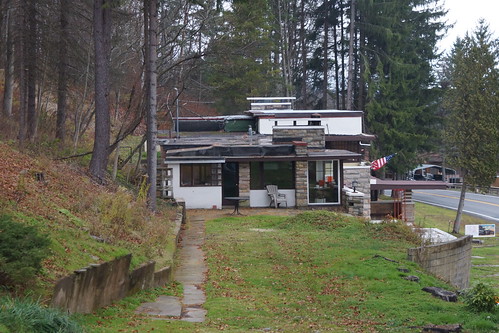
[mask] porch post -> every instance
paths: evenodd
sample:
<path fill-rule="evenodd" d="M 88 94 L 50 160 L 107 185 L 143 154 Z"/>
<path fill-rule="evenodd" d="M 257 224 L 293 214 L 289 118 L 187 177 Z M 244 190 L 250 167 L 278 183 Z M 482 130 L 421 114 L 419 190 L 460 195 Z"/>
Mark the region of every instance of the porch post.
<path fill-rule="evenodd" d="M 250 166 L 249 162 L 239 162 L 239 196 L 250 196 Z M 242 206 L 249 206 L 250 204 L 249 200 L 247 201 L 243 201 L 239 204 Z"/>
<path fill-rule="evenodd" d="M 308 161 L 296 161 L 295 168 L 295 193 L 296 199 L 295 197 L 297 207 L 308 207 L 308 186 L 307 188 L 308 180 Z"/>

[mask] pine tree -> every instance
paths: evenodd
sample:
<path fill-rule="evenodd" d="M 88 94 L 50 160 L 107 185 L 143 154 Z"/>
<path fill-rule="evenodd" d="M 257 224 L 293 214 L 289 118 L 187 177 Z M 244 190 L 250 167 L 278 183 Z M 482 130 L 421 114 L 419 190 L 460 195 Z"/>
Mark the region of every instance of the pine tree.
<path fill-rule="evenodd" d="M 417 154 L 432 148 L 430 139 L 434 134 L 436 119 L 436 96 L 438 92 L 435 88 L 435 80 L 431 65 L 439 56 L 436 50 L 437 34 L 445 27 L 441 20 L 444 13 L 435 6 L 440 0 L 426 1 L 405 0 L 393 2 L 358 1 L 360 22 L 358 23 L 365 45 L 360 51 L 359 60 L 364 66 L 365 71 L 357 74 L 366 84 L 366 96 L 357 96 L 356 101 L 366 100 L 365 108 L 367 115 L 366 119 L 370 131 L 378 136 L 374 153 L 381 156 L 398 152 L 398 157 L 389 167 L 400 174 L 417 162 Z M 364 109 L 360 102 L 356 107 Z"/>
<path fill-rule="evenodd" d="M 212 53 L 207 72 L 207 80 L 212 87 L 218 109 L 223 113 L 233 113 L 243 110 L 247 107 L 246 97 L 251 96 L 263 96 L 272 95 L 279 81 L 278 70 L 273 70 L 271 55 L 278 50 L 271 37 L 272 25 L 271 12 L 267 0 L 234 0 L 231 9 L 223 14 L 224 23 L 221 27 L 217 37 L 212 46 Z"/>
<path fill-rule="evenodd" d="M 488 188 L 495 178 L 499 167 L 499 71 L 498 67 L 499 47 L 498 41 L 492 39 L 488 26 L 482 20 L 472 35 L 468 34 L 461 40 L 457 39 L 450 57 L 449 70 L 449 80 L 450 86 L 445 95 L 445 106 L 450 114 L 446 128 L 446 139 L 450 148 L 448 152 L 449 161 L 454 166 L 462 169 L 463 182 L 460 201 L 454 225 L 453 232 L 458 233 L 460 228 L 462 212 L 467 186 Z"/>

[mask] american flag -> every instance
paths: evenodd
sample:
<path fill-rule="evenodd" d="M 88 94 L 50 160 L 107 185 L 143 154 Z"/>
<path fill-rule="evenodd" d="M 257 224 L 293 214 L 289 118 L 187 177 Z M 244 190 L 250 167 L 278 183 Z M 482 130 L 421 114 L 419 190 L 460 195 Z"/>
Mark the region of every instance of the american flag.
<path fill-rule="evenodd" d="M 371 163 L 371 168 L 374 172 L 375 171 L 381 168 L 391 159 L 396 155 L 396 153 L 385 157 L 380 158 L 376 160 Z"/>

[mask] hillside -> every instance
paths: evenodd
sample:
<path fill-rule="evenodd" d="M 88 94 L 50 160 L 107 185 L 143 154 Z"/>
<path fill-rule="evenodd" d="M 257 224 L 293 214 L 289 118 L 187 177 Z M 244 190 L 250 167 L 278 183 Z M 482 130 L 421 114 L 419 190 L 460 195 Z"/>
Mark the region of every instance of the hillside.
<path fill-rule="evenodd" d="M 129 190 L 115 184 L 104 186 L 93 183 L 79 164 L 52 160 L 47 157 L 32 153 L 24 153 L 4 142 L 0 143 L 0 215 L 9 214 L 15 221 L 34 226 L 51 239 L 50 256 L 43 261 L 43 270 L 37 281 L 29 287 L 35 290 L 35 294 L 50 296 L 52 286 L 55 281 L 77 269 L 131 252 L 133 256 L 132 265 L 135 266 L 147 260 L 154 259 L 163 264 L 171 260 L 171 255 L 168 251 L 166 241 L 172 216 L 168 206 L 162 205 L 158 214 L 152 214 L 146 209 L 145 200 L 134 194 Z"/>

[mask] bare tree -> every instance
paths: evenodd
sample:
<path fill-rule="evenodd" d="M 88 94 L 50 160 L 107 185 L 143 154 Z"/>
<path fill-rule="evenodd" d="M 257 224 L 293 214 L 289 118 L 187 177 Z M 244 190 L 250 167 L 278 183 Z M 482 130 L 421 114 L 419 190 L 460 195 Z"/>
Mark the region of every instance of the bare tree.
<path fill-rule="evenodd" d="M 5 28 L 5 52 L 6 56 L 5 63 L 4 87 L 3 106 L 3 115 L 9 118 L 12 117 L 12 103 L 13 99 L 14 77 L 14 54 L 13 31 L 13 10 L 11 7 L 11 0 L 5 2 L 5 8 L 6 14 L 4 26 Z"/>
<path fill-rule="evenodd" d="M 95 133 L 92 157 L 89 168 L 90 174 L 100 183 L 104 182 L 109 157 L 110 127 L 109 98 L 109 64 L 111 29 L 111 6 L 114 0 L 94 0 L 93 24 L 94 32 L 95 82 Z"/>
<path fill-rule="evenodd" d="M 351 12 L 350 16 L 349 37 L 348 75 L 348 80 L 346 108 L 347 110 L 351 110 L 353 106 L 354 72 L 354 54 L 355 32 L 355 15 L 356 11 L 355 6 L 356 0 L 351 0 Z"/>
<path fill-rule="evenodd" d="M 59 48 L 58 80 L 58 94 L 57 109 L 56 132 L 55 137 L 63 141 L 65 140 L 65 126 L 67 114 L 67 69 L 68 65 L 67 60 L 67 46 L 68 24 L 67 14 L 68 8 L 68 0 L 60 0 L 60 25 Z"/>
<path fill-rule="evenodd" d="M 27 85 L 27 114 L 26 112 L 27 120 L 27 138 L 34 142 L 37 133 L 38 117 L 36 105 L 37 61 L 37 57 L 38 35 L 36 2 L 35 0 L 27 1 L 27 37 L 25 45 L 25 53 L 26 59 L 25 65 Z"/>
<path fill-rule="evenodd" d="M 144 0 L 145 16 L 145 27 L 147 38 L 147 42 L 146 46 L 147 52 L 146 64 L 147 76 L 147 144 L 147 169 L 149 186 L 148 193 L 148 207 L 155 212 L 156 209 L 156 192 L 157 170 L 157 153 L 156 149 L 157 129 L 156 113 L 157 109 L 157 74 L 156 70 L 157 48 L 157 29 L 158 25 L 157 18 L 157 0 Z"/>

